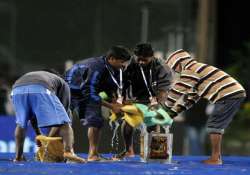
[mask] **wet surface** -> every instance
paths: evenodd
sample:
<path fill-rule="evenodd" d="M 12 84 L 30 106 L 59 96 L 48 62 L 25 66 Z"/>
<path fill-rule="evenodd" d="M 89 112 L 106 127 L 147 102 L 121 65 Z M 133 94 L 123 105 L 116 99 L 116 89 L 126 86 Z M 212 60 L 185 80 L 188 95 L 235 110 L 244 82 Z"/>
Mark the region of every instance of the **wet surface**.
<path fill-rule="evenodd" d="M 27 162 L 16 163 L 12 163 L 11 159 L 14 157 L 14 154 L 6 154 L 2 153 L 0 156 L 0 175 L 32 175 L 39 174 L 43 175 L 72 174 L 83 175 L 87 174 L 92 175 L 134 175 L 132 174 L 141 175 L 175 175 L 179 174 L 186 175 L 191 174 L 198 175 L 196 174 L 207 175 L 233 175 L 250 174 L 250 157 L 225 156 L 223 157 L 224 165 L 206 165 L 200 162 L 208 157 L 205 156 L 173 156 L 173 164 L 166 164 L 154 162 L 146 163 L 140 162 L 140 158 L 138 156 L 121 161 L 113 162 L 93 162 L 85 164 L 76 164 L 54 163 L 45 163 L 35 162 L 32 155 L 30 154 L 26 156 L 28 160 Z M 86 157 L 86 154 L 79 154 L 83 157 Z M 105 156 L 110 157 L 110 154 Z"/>

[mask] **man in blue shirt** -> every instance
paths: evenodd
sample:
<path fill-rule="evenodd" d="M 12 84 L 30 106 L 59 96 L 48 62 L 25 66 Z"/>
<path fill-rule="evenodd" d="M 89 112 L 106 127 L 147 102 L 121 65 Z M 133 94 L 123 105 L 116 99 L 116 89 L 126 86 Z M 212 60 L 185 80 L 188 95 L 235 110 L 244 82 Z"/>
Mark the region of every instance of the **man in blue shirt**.
<path fill-rule="evenodd" d="M 88 161 L 97 161 L 101 159 L 101 157 L 98 153 L 98 143 L 100 135 L 100 129 L 103 125 L 104 120 L 101 113 L 101 106 L 103 105 L 109 108 L 116 113 L 121 112 L 121 105 L 117 103 L 107 103 L 103 101 L 99 95 L 100 92 L 105 91 L 109 97 L 116 98 L 120 101 L 122 101 L 122 89 L 123 85 L 122 76 L 122 68 L 127 65 L 131 56 L 127 48 L 120 46 L 114 46 L 107 52 L 106 56 L 102 56 L 93 58 L 89 58 L 76 63 L 73 67 L 66 72 L 65 80 L 67 81 L 70 87 L 72 97 L 71 98 L 71 108 L 72 110 L 76 109 L 78 113 L 80 120 L 83 125 L 88 127 L 89 150 Z"/>

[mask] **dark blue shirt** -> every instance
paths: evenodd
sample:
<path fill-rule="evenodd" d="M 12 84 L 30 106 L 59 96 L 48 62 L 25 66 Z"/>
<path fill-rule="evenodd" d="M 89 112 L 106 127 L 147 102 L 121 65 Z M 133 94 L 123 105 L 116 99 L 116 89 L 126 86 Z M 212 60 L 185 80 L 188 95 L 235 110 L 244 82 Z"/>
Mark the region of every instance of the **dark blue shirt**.
<path fill-rule="evenodd" d="M 106 60 L 106 56 L 100 56 L 102 57 L 89 58 L 78 62 L 70 69 L 66 72 L 65 80 L 67 81 L 72 91 L 80 91 L 82 96 L 85 98 L 89 98 L 90 101 L 99 103 L 101 100 L 100 95 L 99 97 L 98 93 L 104 91 L 111 97 L 113 93 L 115 93 L 117 89 L 117 86 L 112 79 L 109 72 L 107 68 L 108 67 L 110 71 L 111 71 L 118 82 L 119 82 L 118 75 L 119 75 L 119 71 L 114 69 Z"/>

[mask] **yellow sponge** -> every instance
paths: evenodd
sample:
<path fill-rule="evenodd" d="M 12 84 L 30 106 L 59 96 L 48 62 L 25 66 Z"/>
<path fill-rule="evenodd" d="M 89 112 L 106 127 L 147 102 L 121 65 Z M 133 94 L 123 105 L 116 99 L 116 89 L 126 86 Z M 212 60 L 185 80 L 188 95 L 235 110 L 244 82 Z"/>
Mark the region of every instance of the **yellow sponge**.
<path fill-rule="evenodd" d="M 143 122 L 143 113 L 134 105 L 126 105 L 121 108 L 123 112 L 122 120 L 123 118 L 129 125 L 133 127 L 137 127 L 139 125 Z M 113 112 L 111 112 L 110 120 L 113 122 L 113 121 L 117 120 L 118 116 Z"/>
<path fill-rule="evenodd" d="M 49 137 L 42 135 L 38 135 L 36 138 L 36 140 L 41 142 L 41 148 L 40 146 L 36 154 L 36 156 L 37 160 L 43 162 L 63 162 L 64 160 L 63 154 L 64 152 L 64 148 L 63 144 L 62 139 L 61 137 Z"/>

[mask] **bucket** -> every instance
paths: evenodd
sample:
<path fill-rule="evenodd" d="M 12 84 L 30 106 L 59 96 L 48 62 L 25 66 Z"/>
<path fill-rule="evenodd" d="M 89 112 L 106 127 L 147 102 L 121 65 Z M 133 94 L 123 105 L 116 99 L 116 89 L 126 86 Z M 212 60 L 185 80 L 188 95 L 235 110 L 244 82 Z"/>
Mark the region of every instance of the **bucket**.
<path fill-rule="evenodd" d="M 141 133 L 140 138 L 140 153 L 141 161 L 144 162 L 156 162 L 167 163 L 171 163 L 172 159 L 172 150 L 173 134 L 171 133 L 165 133 L 153 132 L 149 133 L 145 132 L 146 133 Z"/>

